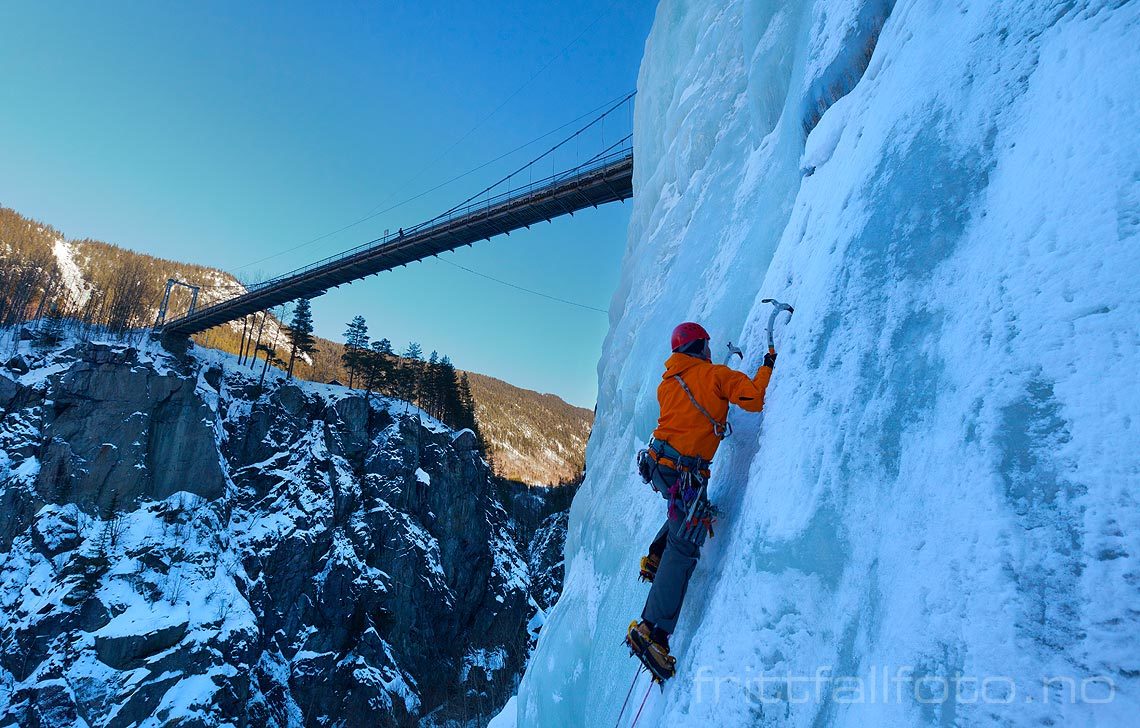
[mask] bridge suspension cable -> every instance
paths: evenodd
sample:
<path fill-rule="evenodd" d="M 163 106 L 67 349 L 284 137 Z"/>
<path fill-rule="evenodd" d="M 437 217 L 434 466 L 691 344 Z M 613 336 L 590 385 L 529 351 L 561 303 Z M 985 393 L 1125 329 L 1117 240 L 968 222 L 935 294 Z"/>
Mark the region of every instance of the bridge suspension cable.
<path fill-rule="evenodd" d="M 490 112 L 478 121 L 433 160 L 424 166 L 408 183 L 409 185 L 417 180 L 430 168 L 448 155 L 480 127 L 504 108 L 517 96 L 560 58 L 562 57 L 617 5 L 618 0 L 612 0 L 609 6 L 597 13 L 588 25 L 587 25 L 557 53 L 551 57 L 497 106 Z M 395 194 L 390 194 L 388 198 L 380 203 L 375 207 L 380 207 Z"/>
<path fill-rule="evenodd" d="M 545 158 L 552 155 L 559 149 L 578 139 L 587 131 L 600 123 L 604 123 L 604 119 L 625 104 L 631 101 L 637 92 L 631 91 L 612 104 L 607 110 L 576 131 L 571 135 L 551 147 L 525 164 L 436 217 L 442 218 L 460 209 L 493 190 L 505 182 L 509 183 L 513 177 L 532 167 Z M 615 145 L 595 155 L 582 164 L 588 164 L 595 161 L 607 151 L 612 151 Z M 632 133 L 619 142 L 632 139 Z"/>
<path fill-rule="evenodd" d="M 438 258 L 443 262 L 477 276 L 523 292 L 572 306 L 601 313 L 607 314 L 607 310 L 559 297 L 513 283 L 488 275 L 454 262 L 445 258 Z"/>
<path fill-rule="evenodd" d="M 603 124 L 605 119 L 624 107 L 630 109 L 637 91 L 631 91 L 612 103 L 600 114 L 562 140 L 510 173 L 433 218 L 407 229 L 400 228 L 397 234 L 388 233 L 335 256 L 259 283 L 247 287 L 252 290 L 344 255 L 384 243 L 399 235 L 412 233 L 437 224 L 442 220 L 449 219 L 485 196 L 485 205 L 490 206 L 492 201 L 491 192 L 506 183 L 509 189 L 498 196 L 510 195 L 509 183 L 528 169 L 532 169 L 547 156 L 553 160 L 556 152 L 582 137 L 586 132 Z M 543 185 L 557 182 L 560 177 L 573 175 L 581 169 L 602 161 L 607 153 L 612 155 L 628 146 L 628 153 L 632 155 L 632 131 L 602 151 L 591 156 L 586 162 L 580 163 L 560 174 L 556 172 L 549 177 L 539 180 Z M 528 186 L 532 187 L 536 184 L 531 181 Z"/>
<path fill-rule="evenodd" d="M 492 165 L 557 133 L 578 122 L 612 106 L 615 102 L 619 104 L 635 95 L 636 90 L 617 98 L 604 102 L 555 128 L 491 159 L 454 176 L 432 187 L 379 210 L 375 207 L 362 217 L 338 228 L 277 252 L 234 268 L 235 271 L 246 269 L 298 250 L 336 235 L 426 196 Z"/>
<path fill-rule="evenodd" d="M 611 143 L 606 144 L 605 119 L 615 117 L 625 106 L 631 126 L 633 92 L 622 97 L 594 119 L 515 170 L 436 216 L 411 227 L 404 228 L 268 280 L 246 285 L 243 293 L 163 324 L 163 333 L 184 335 L 199 332 L 223 323 L 300 298 L 312 298 L 340 285 L 499 235 L 591 207 L 632 197 L 633 165 L 632 132 L 620 134 L 615 142 L 611 125 Z M 536 295 L 604 313 L 601 309 L 562 299 L 465 268 L 471 273 Z M 597 133 L 601 148 L 582 161 L 582 140 Z M 572 148 L 575 163 L 558 171 L 559 154 Z M 553 173 L 535 180 L 535 168 L 549 157 Z M 516 184 L 525 172 L 528 182 Z"/>

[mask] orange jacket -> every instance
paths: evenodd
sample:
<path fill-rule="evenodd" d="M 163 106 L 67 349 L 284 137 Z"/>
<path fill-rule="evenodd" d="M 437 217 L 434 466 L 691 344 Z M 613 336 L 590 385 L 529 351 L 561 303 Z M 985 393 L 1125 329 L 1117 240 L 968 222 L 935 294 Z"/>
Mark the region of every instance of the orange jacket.
<path fill-rule="evenodd" d="M 713 425 L 695 406 L 674 376 L 679 374 L 696 399 L 709 414 L 719 422 L 725 422 L 730 402 L 746 410 L 758 413 L 763 407 L 765 391 L 772 374 L 772 368 L 763 365 L 753 378 L 723 365 L 714 364 L 688 354 L 674 353 L 665 362 L 666 369 L 657 391 L 660 408 L 660 416 L 653 438 L 666 441 L 681 454 L 712 460 L 721 440 L 713 433 Z"/>

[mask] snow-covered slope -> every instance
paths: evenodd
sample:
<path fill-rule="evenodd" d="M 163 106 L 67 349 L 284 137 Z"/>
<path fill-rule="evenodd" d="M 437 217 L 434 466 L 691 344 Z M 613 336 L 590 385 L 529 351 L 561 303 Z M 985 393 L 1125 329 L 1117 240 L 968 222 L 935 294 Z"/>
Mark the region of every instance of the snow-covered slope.
<path fill-rule="evenodd" d="M 598 417 L 589 446 L 587 479 L 570 515 L 565 592 L 549 619 L 511 715 L 520 725 L 613 726 L 635 667 L 618 642 L 645 600 L 636 561 L 664 517 L 662 502 L 637 480 L 632 459 L 658 414 L 654 395 L 672 326 L 685 318 L 704 322 L 717 341 L 743 342 L 748 372 L 761 362 L 768 295 L 794 303 L 795 317 L 777 330 L 780 357 L 764 415 L 732 414 L 736 430 L 714 463 L 711 495 L 726 514 L 696 571 L 673 645 L 680 674 L 662 693 L 651 693 L 638 725 L 699 726 L 1130 725 L 1140 713 L 1140 378 L 1140 147 L 1140 2 L 985 2 L 662 0 L 642 65 L 637 103 L 635 200 L 627 253 L 601 363 Z"/>
<path fill-rule="evenodd" d="M 200 287 L 196 304 L 199 309 L 213 305 L 233 296 L 247 292 L 247 286 L 232 275 L 217 269 L 165 260 L 101 242 L 85 240 L 70 240 L 59 234 L 50 246 L 55 268 L 47 274 L 51 282 L 51 301 L 63 311 L 81 317 L 84 311 L 98 319 L 96 314 L 86 310 L 92 298 L 109 295 L 107 287 L 114 284 L 107 272 L 126 265 L 137 273 L 139 268 L 146 269 L 144 280 L 152 286 L 150 292 L 160 299 L 167 279 L 172 278 Z M 174 287 L 167 319 L 173 319 L 185 314 L 190 303 L 189 292 L 185 288 Z M 286 340 L 286 327 L 271 313 L 261 332 L 264 341 L 274 342 Z M 225 328 L 238 336 L 242 336 L 243 324 L 240 320 L 224 324 Z M 150 302 L 148 297 L 145 314 L 140 312 L 140 320 L 150 323 Z M 309 355 L 303 353 L 301 357 L 307 364 L 313 361 Z M 35 221 L 27 221 L 29 225 L 35 225 Z M 13 217 L 23 217 L 13 212 Z"/>
<path fill-rule="evenodd" d="M 75 258 L 75 246 L 64 238 L 60 237 L 55 241 L 52 250 L 56 260 L 56 266 L 59 273 L 62 298 L 78 309 L 82 309 L 87 303 L 91 294 L 91 285 L 85 278 L 82 270 Z"/>

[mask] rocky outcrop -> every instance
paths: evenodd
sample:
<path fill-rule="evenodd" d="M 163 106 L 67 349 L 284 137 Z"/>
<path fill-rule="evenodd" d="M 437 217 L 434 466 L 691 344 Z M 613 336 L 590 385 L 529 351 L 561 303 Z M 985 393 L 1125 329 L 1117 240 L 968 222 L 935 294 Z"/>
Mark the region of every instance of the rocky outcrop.
<path fill-rule="evenodd" d="M 16 382 L 0 373 L 0 412 L 6 411 L 16 398 L 22 389 Z"/>
<path fill-rule="evenodd" d="M 42 454 L 37 490 L 43 500 L 59 503 L 71 502 L 103 514 L 134 507 L 142 498 L 163 499 L 180 490 L 214 500 L 224 491 L 224 479 L 217 452 L 209 409 L 195 394 L 194 380 L 138 364 L 138 351 L 132 348 L 118 349 L 105 345 L 80 345 L 72 352 L 77 362 L 51 380 L 51 400 L 43 410 L 43 436 L 47 442 Z"/>
<path fill-rule="evenodd" d="M 341 387 L 271 380 L 264 389 L 229 357 L 180 358 L 122 346 L 80 345 L 32 358 L 28 371 L 0 373 L 0 502 L 8 516 L 0 530 L 0 641 L 0 724 L 127 726 L 151 717 L 163 725 L 462 725 L 484 723 L 510 695 L 529 653 L 536 603 L 545 609 L 556 590 L 549 573 L 550 547 L 533 548 L 534 526 L 517 522 L 469 433 L 455 433 L 405 403 L 366 397 Z M 542 594 L 532 596 L 532 574 L 539 576 Z"/>
<path fill-rule="evenodd" d="M 177 645 L 185 636 L 188 625 L 188 621 L 178 621 L 177 623 L 147 631 L 141 634 L 95 635 L 94 643 L 97 659 L 105 665 L 121 670 L 125 670 L 141 666 L 147 658 Z"/>
<path fill-rule="evenodd" d="M 564 574 L 564 565 L 563 550 L 567 532 L 569 516 L 568 510 L 561 510 L 546 517 L 530 541 L 527 560 L 531 567 L 531 594 L 542 611 L 552 608 L 560 595 Z"/>

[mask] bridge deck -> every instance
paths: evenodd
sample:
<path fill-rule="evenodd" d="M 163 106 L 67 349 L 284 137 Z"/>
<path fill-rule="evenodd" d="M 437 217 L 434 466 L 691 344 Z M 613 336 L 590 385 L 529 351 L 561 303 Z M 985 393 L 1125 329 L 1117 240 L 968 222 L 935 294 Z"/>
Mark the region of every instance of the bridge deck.
<path fill-rule="evenodd" d="M 489 201 L 476 203 L 386 239 L 360 247 L 252 287 L 246 293 L 199 310 L 163 325 L 160 330 L 163 335 L 187 336 L 293 300 L 315 297 L 334 287 L 466 245 L 587 208 L 632 197 L 633 155 L 627 150 L 570 173 L 560 175 Z"/>

